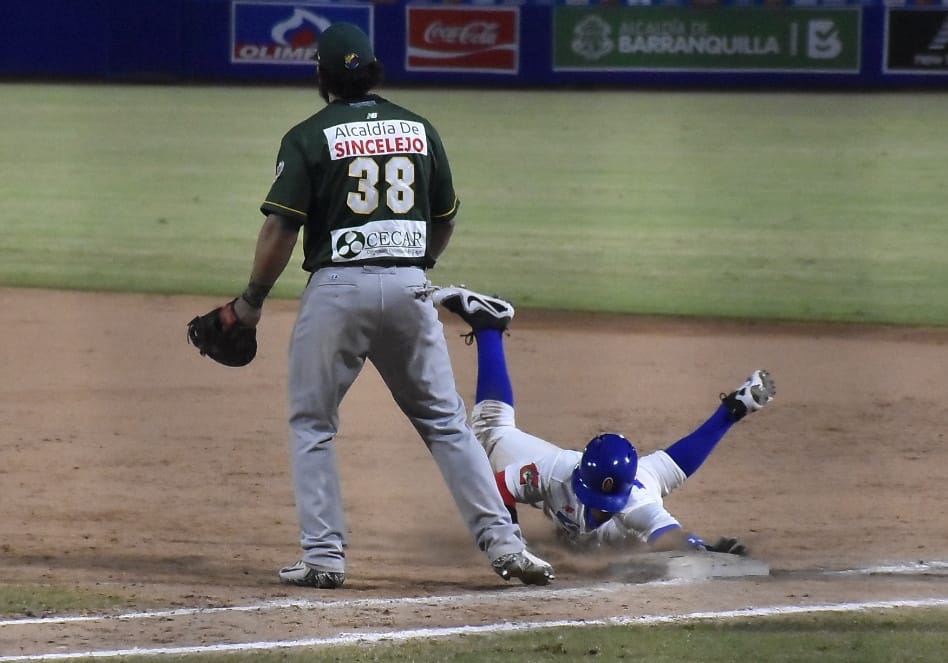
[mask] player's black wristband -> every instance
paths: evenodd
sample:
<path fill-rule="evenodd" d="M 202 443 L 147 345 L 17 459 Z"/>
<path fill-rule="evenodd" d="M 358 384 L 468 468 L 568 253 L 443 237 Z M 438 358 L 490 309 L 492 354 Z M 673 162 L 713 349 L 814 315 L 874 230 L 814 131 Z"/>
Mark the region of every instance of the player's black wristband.
<path fill-rule="evenodd" d="M 245 291 L 241 295 L 241 297 L 250 307 L 258 309 L 262 308 L 265 299 L 268 295 L 273 286 L 261 284 L 251 279 Z"/>

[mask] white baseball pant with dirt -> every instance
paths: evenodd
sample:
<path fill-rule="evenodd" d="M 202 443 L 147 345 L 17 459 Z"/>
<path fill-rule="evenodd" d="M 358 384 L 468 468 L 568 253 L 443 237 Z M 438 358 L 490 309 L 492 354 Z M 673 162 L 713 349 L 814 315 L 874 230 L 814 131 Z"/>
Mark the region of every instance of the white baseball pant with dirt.
<path fill-rule="evenodd" d="M 493 400 L 485 400 L 476 404 L 472 411 L 471 424 L 477 438 L 488 455 L 491 468 L 494 472 L 502 471 L 512 464 L 533 462 L 539 458 L 555 455 L 563 449 L 516 427 L 514 409 L 511 405 Z"/>

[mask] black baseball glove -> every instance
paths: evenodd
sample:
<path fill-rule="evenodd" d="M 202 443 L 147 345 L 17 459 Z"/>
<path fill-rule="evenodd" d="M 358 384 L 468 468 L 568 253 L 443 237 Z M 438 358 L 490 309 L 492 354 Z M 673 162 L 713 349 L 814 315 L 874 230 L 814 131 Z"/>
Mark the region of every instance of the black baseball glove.
<path fill-rule="evenodd" d="M 712 545 L 705 544 L 705 549 L 710 552 L 727 553 L 742 556 L 747 556 L 750 550 L 736 538 L 730 537 L 721 537 Z"/>
<path fill-rule="evenodd" d="M 188 340 L 203 354 L 226 366 L 237 367 L 248 365 L 254 358 L 257 350 L 256 327 L 243 325 L 234 311 L 234 299 L 223 306 L 217 308 L 204 315 L 195 317 L 188 324 Z"/>

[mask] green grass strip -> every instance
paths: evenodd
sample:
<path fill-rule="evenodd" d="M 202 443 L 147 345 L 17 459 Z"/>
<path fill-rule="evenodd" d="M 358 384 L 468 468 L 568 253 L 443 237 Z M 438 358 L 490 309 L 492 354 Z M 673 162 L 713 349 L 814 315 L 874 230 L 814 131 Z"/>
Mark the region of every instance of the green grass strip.
<path fill-rule="evenodd" d="M 341 663 L 402 663 L 406 662 L 485 663 L 516 660 L 520 663 L 634 661 L 654 663 L 678 663 L 685 661 L 709 663 L 731 663 L 738 661 L 858 663 L 925 662 L 942 660 L 948 648 L 948 632 L 944 627 L 948 611 L 935 609 L 759 618 L 745 621 L 705 622 L 671 625 L 543 629 L 519 634 L 483 635 L 402 643 L 263 652 L 162 657 L 162 661 L 215 663 L 256 661 L 262 663 Z M 146 663 L 156 658 L 139 656 L 117 659 L 131 663 Z"/>
<path fill-rule="evenodd" d="M 0 616 L 7 618 L 36 617 L 52 614 L 71 613 L 101 610 L 130 604 L 130 600 L 113 594 L 75 587 L 32 585 L 5 585 L 0 585 Z"/>

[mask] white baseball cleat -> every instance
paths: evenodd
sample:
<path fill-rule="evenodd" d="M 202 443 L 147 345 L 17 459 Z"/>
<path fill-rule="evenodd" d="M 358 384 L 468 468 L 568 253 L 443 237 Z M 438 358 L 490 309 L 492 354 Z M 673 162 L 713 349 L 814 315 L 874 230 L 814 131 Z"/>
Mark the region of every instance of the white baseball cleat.
<path fill-rule="evenodd" d="M 513 578 L 519 578 L 523 584 L 532 585 L 545 585 L 555 578 L 552 566 L 543 560 L 524 549 L 522 552 L 503 555 L 492 561 L 492 566 L 496 573 L 506 580 Z"/>
<path fill-rule="evenodd" d="M 506 330 L 515 313 L 514 307 L 507 301 L 499 298 L 483 294 L 458 286 L 449 286 L 436 290 L 432 295 L 433 302 L 460 316 L 476 331 L 483 329 L 491 329 Z"/>
<path fill-rule="evenodd" d="M 748 379 L 736 390 L 727 395 L 721 394 L 722 402 L 727 406 L 734 421 L 738 421 L 745 416 L 762 408 L 772 400 L 776 392 L 774 381 L 767 370 L 759 369 L 754 371 Z"/>
<path fill-rule="evenodd" d="M 335 589 L 341 587 L 345 580 L 345 572 L 321 570 L 310 566 L 301 560 L 292 565 L 281 569 L 278 573 L 281 581 L 286 584 L 324 589 Z"/>

